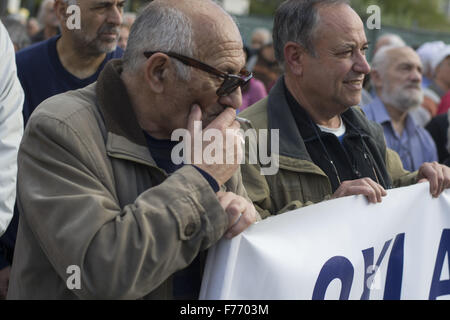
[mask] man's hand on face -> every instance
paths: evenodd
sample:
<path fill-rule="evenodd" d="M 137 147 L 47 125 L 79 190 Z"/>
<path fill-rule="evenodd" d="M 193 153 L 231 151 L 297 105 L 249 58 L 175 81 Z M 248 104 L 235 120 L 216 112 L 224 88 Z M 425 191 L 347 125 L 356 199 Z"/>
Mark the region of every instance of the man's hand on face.
<path fill-rule="evenodd" d="M 230 239 L 242 232 L 256 221 L 258 216 L 257 212 L 252 203 L 246 200 L 246 199 L 231 192 L 221 192 L 217 192 L 217 196 L 221 205 L 225 211 L 228 215 L 229 221 L 228 229 L 225 234 L 226 238 Z"/>
<path fill-rule="evenodd" d="M 205 148 L 211 143 L 219 143 L 219 141 L 203 142 L 201 150 L 194 150 L 194 137 L 201 134 L 198 132 L 194 133 L 194 122 L 202 120 L 202 113 L 199 105 L 194 105 L 192 108 L 188 118 L 188 127 L 191 137 L 191 163 L 205 171 L 210 175 L 218 182 L 219 186 L 229 180 L 239 167 L 241 158 L 243 154 L 241 140 L 242 139 L 238 132 L 240 125 L 236 119 L 236 111 L 231 108 L 227 108 L 212 121 L 207 127 L 203 129 L 203 134 L 210 129 L 215 129 L 219 131 L 222 136 L 222 143 L 216 147 L 221 149 L 223 157 L 221 163 L 211 163 L 212 161 L 205 162 L 203 157 Z M 195 152 L 202 154 L 197 156 L 201 159 L 201 163 L 194 163 Z"/>
<path fill-rule="evenodd" d="M 433 197 L 438 197 L 445 189 L 450 188 L 450 167 L 440 164 L 436 162 L 428 163 L 427 162 L 422 164 L 418 171 L 418 183 L 422 182 L 429 181 L 430 185 L 430 192 Z"/>
<path fill-rule="evenodd" d="M 383 187 L 371 179 L 369 178 L 360 178 L 362 179 L 344 181 L 335 192 L 331 198 L 336 198 L 348 196 L 353 195 L 365 195 L 370 203 L 377 203 L 382 201 L 382 197 L 387 195 L 387 193 Z"/>

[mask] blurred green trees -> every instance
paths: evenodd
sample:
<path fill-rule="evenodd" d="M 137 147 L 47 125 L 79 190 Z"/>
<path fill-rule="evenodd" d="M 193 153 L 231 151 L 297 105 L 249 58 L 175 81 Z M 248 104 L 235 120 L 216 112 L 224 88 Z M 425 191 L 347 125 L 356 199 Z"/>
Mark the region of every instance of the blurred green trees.
<path fill-rule="evenodd" d="M 367 11 L 368 6 L 373 5 L 378 5 L 381 9 L 381 17 L 382 23 L 394 26 L 408 28 L 414 27 L 417 28 L 432 29 L 446 32 L 450 32 L 450 23 L 448 18 L 442 9 L 443 0 L 350 0 L 352 6 L 365 21 L 368 16 Z M 257 15 L 273 15 L 276 9 L 284 0 L 251 0 L 250 9 L 250 14 Z"/>

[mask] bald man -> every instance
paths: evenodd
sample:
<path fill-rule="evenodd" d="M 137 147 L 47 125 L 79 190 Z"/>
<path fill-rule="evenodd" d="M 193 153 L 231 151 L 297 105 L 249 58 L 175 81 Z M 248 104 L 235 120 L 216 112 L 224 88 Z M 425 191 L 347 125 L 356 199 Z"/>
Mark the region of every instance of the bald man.
<path fill-rule="evenodd" d="M 97 82 L 87 87 L 47 99 L 31 116 L 19 156 L 18 199 L 21 217 L 8 297 L 14 299 L 196 299 L 199 294 L 205 250 L 223 237 L 232 238 L 244 230 L 259 217 L 242 184 L 238 160 L 224 164 L 200 161 L 193 164 L 175 162 L 171 155 L 177 142 L 169 140 L 177 128 L 193 134 L 198 121 L 205 130 L 212 129 L 222 133 L 230 129 L 232 143 L 226 143 L 221 150 L 226 158 L 238 146 L 236 112 L 242 101 L 240 86 L 247 84 L 252 76 L 242 70 L 245 63 L 242 40 L 237 27 L 230 16 L 210 0 L 161 1 L 151 2 L 133 24 L 123 60 L 114 60 L 106 65 Z"/>

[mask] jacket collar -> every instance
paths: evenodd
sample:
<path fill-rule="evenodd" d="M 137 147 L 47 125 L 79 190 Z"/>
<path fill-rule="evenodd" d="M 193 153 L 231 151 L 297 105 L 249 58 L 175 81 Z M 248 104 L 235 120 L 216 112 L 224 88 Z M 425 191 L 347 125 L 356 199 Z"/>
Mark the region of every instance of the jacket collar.
<path fill-rule="evenodd" d="M 312 161 L 304 143 L 305 140 L 316 138 L 316 135 L 308 119 L 309 117 L 306 112 L 290 93 L 284 83 L 284 77 L 280 77 L 272 89 L 269 96 L 267 108 L 268 112 L 268 125 L 269 129 L 279 129 L 279 135 L 280 139 L 279 146 L 279 152 L 281 156 L 296 158 L 302 160 Z M 355 107 L 351 107 L 341 115 L 347 126 L 347 136 L 357 136 L 366 137 L 371 130 L 367 125 L 363 119 L 365 117 L 362 112 L 355 109 Z M 295 104 L 292 108 L 298 108 L 298 112 L 294 117 L 290 104 Z M 296 120 L 300 122 L 298 127 Z M 318 129 L 320 134 L 323 133 Z"/>
<path fill-rule="evenodd" d="M 289 106 L 286 96 L 284 80 L 284 76 L 279 78 L 272 89 L 268 98 L 267 113 L 268 111 L 268 125 L 269 129 L 279 129 L 279 155 L 304 160 L 312 161 L 309 155 Z"/>
<path fill-rule="evenodd" d="M 122 70 L 122 61 L 118 59 L 114 59 L 107 63 L 99 76 L 96 87 L 96 91 L 99 109 L 104 121 L 107 132 L 107 139 L 106 146 L 108 155 L 119 158 L 130 160 L 152 166 L 156 166 L 155 162 L 149 152 L 144 133 L 139 125 L 131 104 L 126 88 L 120 77 Z"/>

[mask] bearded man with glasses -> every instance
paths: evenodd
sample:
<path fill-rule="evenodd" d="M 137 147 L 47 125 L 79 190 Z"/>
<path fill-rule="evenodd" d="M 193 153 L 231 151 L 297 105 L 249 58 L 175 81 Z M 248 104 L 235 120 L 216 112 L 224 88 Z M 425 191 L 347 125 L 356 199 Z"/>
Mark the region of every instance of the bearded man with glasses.
<path fill-rule="evenodd" d="M 106 65 L 97 82 L 85 88 L 56 96 L 42 103 L 30 118 L 19 156 L 18 199 L 21 217 L 8 297 L 15 299 L 83 299 L 198 298 L 205 250 L 224 236 L 231 239 L 260 218 L 243 188 L 238 161 L 223 164 L 202 162 L 191 165 L 176 164 L 171 157 L 171 151 L 178 142 L 169 140 L 177 128 L 193 133 L 196 121 L 201 121 L 204 130 L 214 129 L 224 134 L 230 129 L 232 143 L 223 144 L 222 151 L 225 157 L 240 147 L 236 111 L 241 105 L 241 87 L 252 78 L 243 68 L 245 63 L 242 40 L 233 19 L 210 0 L 157 0 L 149 4 L 137 19 L 131 30 L 127 47 L 122 60 L 114 60 Z M 79 285 L 69 285 L 70 271 L 79 269 Z"/>

